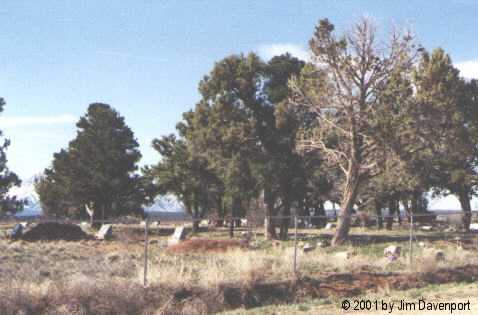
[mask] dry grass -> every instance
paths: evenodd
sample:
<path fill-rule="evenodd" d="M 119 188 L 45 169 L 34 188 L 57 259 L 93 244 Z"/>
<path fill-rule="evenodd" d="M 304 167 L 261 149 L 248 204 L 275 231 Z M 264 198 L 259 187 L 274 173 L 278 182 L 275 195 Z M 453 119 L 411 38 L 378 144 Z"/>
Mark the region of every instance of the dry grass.
<path fill-rule="evenodd" d="M 280 281 L 293 278 L 292 266 L 294 249 L 291 242 L 285 242 L 276 248 L 269 242 L 257 241 L 255 250 L 236 248 L 221 252 L 202 251 L 190 253 L 180 253 L 168 252 L 165 247 L 166 237 L 152 234 L 152 239 L 158 243 L 150 246 L 150 256 L 148 268 L 149 290 L 144 290 L 142 286 L 143 272 L 143 245 L 141 241 L 141 229 L 133 235 L 121 230 L 121 238 L 110 242 L 92 241 L 67 242 L 63 241 L 45 242 L 32 242 L 0 240 L 0 274 L 3 282 L 0 288 L 0 314 L 168 314 L 207 314 L 212 312 L 211 305 L 196 298 L 186 298 L 178 304 L 173 297 L 180 288 L 201 287 L 216 290 L 227 282 L 239 286 L 247 286 L 254 283 Z M 451 267 L 478 263 L 478 258 L 473 250 L 461 249 L 452 243 L 442 242 L 426 242 L 423 248 L 414 243 L 413 269 L 408 264 L 408 242 L 402 242 L 402 256 L 392 263 L 383 257 L 383 249 L 391 243 L 371 244 L 357 247 L 347 246 L 336 248 L 320 248 L 308 253 L 298 250 L 298 263 L 300 274 L 313 277 L 323 273 L 368 271 L 375 272 L 389 272 L 432 271 L 445 266 Z M 437 261 L 427 252 L 440 249 L 445 253 L 445 261 Z M 338 256 L 336 252 L 348 252 L 353 254 L 348 259 Z M 215 231 L 213 237 L 224 237 L 226 233 Z M 203 237 L 212 237 L 207 234 Z"/>

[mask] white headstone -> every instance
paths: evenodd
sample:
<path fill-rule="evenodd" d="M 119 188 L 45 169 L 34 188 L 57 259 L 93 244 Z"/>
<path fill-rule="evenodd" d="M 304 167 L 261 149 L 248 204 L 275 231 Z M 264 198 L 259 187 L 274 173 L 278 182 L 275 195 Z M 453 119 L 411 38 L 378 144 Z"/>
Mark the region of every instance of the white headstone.
<path fill-rule="evenodd" d="M 181 227 L 176 227 L 173 234 L 169 240 L 168 241 L 168 245 L 174 245 L 182 241 L 186 238 L 186 231 L 184 226 L 179 226 Z"/>
<path fill-rule="evenodd" d="M 470 226 L 470 231 L 477 232 L 478 232 L 478 223 L 471 223 Z"/>
<path fill-rule="evenodd" d="M 421 230 L 426 231 L 430 231 L 434 228 L 431 226 L 421 226 Z"/>
<path fill-rule="evenodd" d="M 398 258 L 400 255 L 401 251 L 401 247 L 399 246 L 394 245 L 390 245 L 384 249 L 384 256 L 386 257 L 393 256 L 394 258 Z"/>
<path fill-rule="evenodd" d="M 335 228 L 336 228 L 336 224 L 332 223 L 330 223 L 330 222 L 326 224 L 325 229 L 328 230 Z"/>
<path fill-rule="evenodd" d="M 96 239 L 105 240 L 103 239 L 108 239 L 112 237 L 112 225 L 108 224 L 103 224 L 100 229 L 97 233 L 96 235 Z"/>

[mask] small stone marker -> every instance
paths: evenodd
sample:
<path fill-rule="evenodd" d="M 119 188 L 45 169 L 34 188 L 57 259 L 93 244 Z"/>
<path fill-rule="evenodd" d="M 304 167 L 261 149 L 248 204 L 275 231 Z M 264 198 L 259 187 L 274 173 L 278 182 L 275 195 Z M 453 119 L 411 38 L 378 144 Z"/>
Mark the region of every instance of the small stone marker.
<path fill-rule="evenodd" d="M 436 249 L 432 248 L 430 248 L 425 251 L 424 252 L 424 256 L 431 258 L 437 262 L 446 260 L 445 259 L 445 253 L 441 250 Z"/>
<path fill-rule="evenodd" d="M 341 259 L 350 259 L 353 255 L 354 257 L 354 253 L 349 251 L 346 251 L 342 252 L 338 252 L 334 254 L 334 257 Z"/>
<path fill-rule="evenodd" d="M 421 226 L 421 230 L 426 231 L 431 231 L 432 230 L 432 226 Z"/>
<path fill-rule="evenodd" d="M 182 241 L 186 238 L 186 231 L 184 226 L 179 226 L 181 227 L 176 227 L 173 234 L 169 240 L 168 239 L 168 244 L 169 246 L 177 244 Z"/>
<path fill-rule="evenodd" d="M 23 233 L 23 225 L 21 224 L 16 224 L 10 232 L 9 236 L 10 236 L 11 239 L 17 239 L 21 237 Z"/>
<path fill-rule="evenodd" d="M 332 223 L 327 223 L 325 227 L 326 230 L 330 230 L 331 229 L 336 228 L 336 224 Z"/>
<path fill-rule="evenodd" d="M 321 241 L 317 242 L 317 246 L 321 248 L 328 247 L 330 245 L 328 241 L 324 240 L 325 241 Z"/>
<path fill-rule="evenodd" d="M 400 256 L 401 250 L 401 246 L 391 245 L 384 249 L 384 256 L 390 259 L 390 260 L 394 260 L 398 258 Z"/>
<path fill-rule="evenodd" d="M 96 239 L 103 240 L 108 239 L 112 237 L 112 225 L 110 224 L 103 224 L 100 229 L 97 233 L 96 235 Z"/>
<path fill-rule="evenodd" d="M 448 219 L 446 215 L 437 215 L 436 220 L 437 222 L 446 223 L 448 222 Z"/>
<path fill-rule="evenodd" d="M 315 248 L 316 250 L 316 246 L 310 243 L 306 243 L 303 247 L 303 252 L 306 253 L 314 250 Z"/>
<path fill-rule="evenodd" d="M 160 221 L 153 221 L 150 223 L 150 227 L 153 228 L 158 228 L 160 224 Z"/>

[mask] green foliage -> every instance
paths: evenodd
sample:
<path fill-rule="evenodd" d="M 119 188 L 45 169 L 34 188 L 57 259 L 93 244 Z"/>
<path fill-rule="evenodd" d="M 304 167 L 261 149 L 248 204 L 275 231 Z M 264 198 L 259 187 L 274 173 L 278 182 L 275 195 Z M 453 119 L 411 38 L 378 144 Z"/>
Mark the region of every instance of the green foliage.
<path fill-rule="evenodd" d="M 8 192 L 11 188 L 15 186 L 19 186 L 21 182 L 19 178 L 16 174 L 9 170 L 7 164 L 7 160 L 6 151 L 11 142 L 7 139 L 3 139 L 3 134 L 0 129 L 0 215 L 1 215 L 7 212 L 13 213 L 18 211 L 22 209 L 23 205 L 23 200 L 18 200 L 14 197 L 7 196 Z M 3 111 L 5 104 L 4 98 L 0 98 L 0 113 Z"/>
<path fill-rule="evenodd" d="M 122 116 L 107 104 L 95 103 L 89 106 L 87 114 L 81 117 L 77 125 L 78 130 L 76 138 L 70 141 L 68 148 L 55 153 L 51 168 L 46 169 L 44 175 L 36 181 L 36 188 L 39 195 L 44 212 L 49 215 L 64 215 L 76 217 L 85 217 L 84 207 L 87 205 L 94 210 L 95 219 L 109 218 L 129 214 L 142 214 L 142 205 L 146 199 L 146 192 L 139 175 L 135 173 L 141 155 L 138 149 L 138 144 L 130 128 L 126 125 Z"/>

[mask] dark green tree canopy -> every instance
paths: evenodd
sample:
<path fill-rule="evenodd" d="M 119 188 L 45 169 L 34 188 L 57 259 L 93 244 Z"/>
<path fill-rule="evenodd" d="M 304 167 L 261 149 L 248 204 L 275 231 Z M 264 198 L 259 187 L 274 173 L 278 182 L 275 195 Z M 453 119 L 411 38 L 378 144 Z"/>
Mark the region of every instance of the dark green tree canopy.
<path fill-rule="evenodd" d="M 55 153 L 51 168 L 45 170 L 45 174 L 37 183 L 37 189 L 45 212 L 49 214 L 83 216 L 85 204 L 95 210 L 95 218 L 107 218 L 129 214 L 141 214 L 146 195 L 140 176 L 136 173 L 138 169 L 137 164 L 141 156 L 138 149 L 139 145 L 131 129 L 126 125 L 123 117 L 107 104 L 95 103 L 89 106 L 86 115 L 82 116 L 77 124 L 78 129 L 76 138 L 70 141 L 68 148 Z"/>
<path fill-rule="evenodd" d="M 8 168 L 7 164 L 7 160 L 6 151 L 10 143 L 9 139 L 4 139 L 2 131 L 0 129 L 0 216 L 7 212 L 13 213 L 21 210 L 23 205 L 23 201 L 18 200 L 14 197 L 9 197 L 7 194 L 10 189 L 15 186 L 19 186 L 21 182 L 18 176 Z M 5 105 L 5 102 L 3 98 L 0 98 L 0 113 L 2 113 Z"/>

